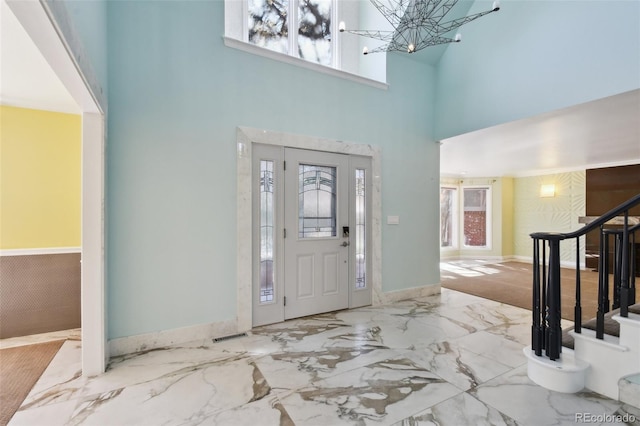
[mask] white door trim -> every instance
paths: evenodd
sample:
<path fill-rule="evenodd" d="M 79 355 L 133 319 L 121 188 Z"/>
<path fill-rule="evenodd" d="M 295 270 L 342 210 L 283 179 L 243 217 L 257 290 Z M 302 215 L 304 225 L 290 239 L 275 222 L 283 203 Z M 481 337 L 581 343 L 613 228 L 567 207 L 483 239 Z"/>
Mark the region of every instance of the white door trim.
<path fill-rule="evenodd" d="M 252 144 L 256 143 L 279 146 L 315 150 L 371 157 L 372 176 L 371 205 L 371 255 L 372 267 L 371 271 L 372 301 L 373 305 L 380 304 L 383 299 L 382 294 L 381 246 L 382 222 L 381 187 L 381 150 L 377 147 L 365 144 L 348 143 L 340 141 L 279 132 L 262 130 L 246 127 L 238 127 L 236 136 L 237 158 L 237 315 L 238 331 L 246 331 L 252 328 L 252 270 L 253 266 L 252 247 Z"/>
<path fill-rule="evenodd" d="M 82 253 L 81 282 L 82 370 L 83 375 L 88 376 L 104 373 L 108 356 L 106 341 L 106 313 L 104 279 L 104 155 L 105 124 L 103 108 L 99 104 L 99 100 L 103 98 L 101 93 L 96 94 L 88 86 L 98 86 L 94 76 L 83 76 L 81 68 L 74 58 L 61 34 L 61 29 L 56 27 L 52 14 L 44 2 L 32 1 L 6 1 L 9 7 L 44 56 L 82 111 Z"/>

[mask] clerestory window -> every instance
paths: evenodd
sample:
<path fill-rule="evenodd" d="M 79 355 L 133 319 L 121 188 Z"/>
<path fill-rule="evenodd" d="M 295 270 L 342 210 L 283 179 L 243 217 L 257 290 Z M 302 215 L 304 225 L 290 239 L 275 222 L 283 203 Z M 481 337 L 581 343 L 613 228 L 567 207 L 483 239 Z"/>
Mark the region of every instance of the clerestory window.
<path fill-rule="evenodd" d="M 248 39 L 249 43 L 281 53 L 292 55 L 309 61 L 328 66 L 335 66 L 334 51 L 333 28 L 335 20 L 333 18 L 336 7 L 335 0 L 248 0 Z"/>
<path fill-rule="evenodd" d="M 369 2 L 346 0 L 225 0 L 225 44 L 230 47 L 316 71 L 386 89 L 386 55 L 362 55 L 362 44 L 367 41 L 362 37 L 337 31 L 338 22 L 347 21 L 351 27 L 379 27 L 382 17 Z"/>

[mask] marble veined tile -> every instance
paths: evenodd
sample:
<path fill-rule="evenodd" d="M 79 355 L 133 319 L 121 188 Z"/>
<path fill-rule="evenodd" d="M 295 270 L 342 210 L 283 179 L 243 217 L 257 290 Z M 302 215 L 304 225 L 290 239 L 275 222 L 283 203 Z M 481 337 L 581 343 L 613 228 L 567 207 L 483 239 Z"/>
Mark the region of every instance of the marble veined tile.
<path fill-rule="evenodd" d="M 425 366 L 428 370 L 436 373 L 450 383 L 462 390 L 468 390 L 511 370 L 511 368 L 495 359 L 476 354 L 456 344 L 455 340 L 432 344 L 428 348 L 404 352 L 405 356 L 420 365 Z"/>
<path fill-rule="evenodd" d="M 465 349 L 488 358 L 494 359 L 503 364 L 513 368 L 526 364 L 527 361 L 522 352 L 524 345 L 519 343 L 485 331 L 481 331 L 468 335 L 455 340 L 455 344 L 461 348 Z"/>
<path fill-rule="evenodd" d="M 387 347 L 398 349 L 412 349 L 425 348 L 434 343 L 468 335 L 476 332 L 477 330 L 473 325 L 451 318 L 444 317 L 436 314 L 426 314 L 419 317 L 400 315 L 395 316 L 394 321 L 380 325 L 381 330 L 382 342 Z"/>
<path fill-rule="evenodd" d="M 38 425 L 49 426 L 63 426 L 68 425 L 78 400 L 74 399 L 61 402 L 50 403 L 45 405 L 32 406 L 28 408 L 18 410 L 11 419 L 8 426 L 34 426 Z"/>
<path fill-rule="evenodd" d="M 223 367 L 239 361 L 245 361 L 251 358 L 249 354 L 217 350 L 216 346 L 189 347 L 177 346 L 151 350 L 123 356 L 112 358 L 107 372 L 100 376 L 98 380 L 89 380 L 83 390 L 83 395 L 90 395 L 107 392 L 130 386 L 164 378 L 170 376 L 178 376 L 213 367 Z"/>
<path fill-rule="evenodd" d="M 350 325 L 345 323 L 336 317 L 335 313 L 311 317 L 308 319 L 295 320 L 257 328 L 251 331 L 253 335 L 267 337 L 273 342 L 277 343 L 279 350 L 287 349 L 296 350 L 300 350 L 307 346 L 314 345 L 318 342 L 332 336 L 341 334 L 350 329 Z"/>
<path fill-rule="evenodd" d="M 190 424 L 200 424 L 203 419 L 212 417 L 215 413 L 231 409 L 260 400 L 271 393 L 270 387 L 255 364 L 250 359 L 239 359 L 219 364 L 205 364 L 170 372 L 153 380 L 97 394 L 88 395 L 79 401 L 69 421 L 70 425 L 123 425 L 162 424 L 167 425 Z"/>
<path fill-rule="evenodd" d="M 279 425 L 283 426 L 398 425 L 574 425 L 578 414 L 613 414 L 624 409 L 621 403 L 590 392 L 563 394 L 546 390 L 528 379 L 522 348 L 530 343 L 531 315 L 529 311 L 443 288 L 440 294 L 405 300 L 386 305 L 334 312 L 256 328 L 244 336 L 216 341 L 209 339 L 113 357 L 106 372 L 96 377 L 81 376 L 81 342 L 66 341 L 9 425 L 94 425 L 105 426 L 144 425 Z"/>
<path fill-rule="evenodd" d="M 281 397 L 281 401 L 294 422 L 301 425 L 382 424 L 388 425 L 407 417 L 407 413 L 414 413 L 443 401 L 459 393 L 461 391 L 437 375 L 407 358 L 402 356 L 384 360 L 317 382 L 312 386 L 300 389 L 289 395 Z"/>
<path fill-rule="evenodd" d="M 422 411 L 392 425 L 395 426 L 459 426 L 466 425 L 483 426 L 518 425 L 518 422 L 503 414 L 494 408 L 481 402 L 475 398 L 466 393 L 462 393 L 453 397 L 426 410 Z"/>
<path fill-rule="evenodd" d="M 37 407 L 50 404 L 55 404 L 74 399 L 80 397 L 82 390 L 88 381 L 87 377 L 82 376 L 81 349 L 81 342 L 69 340 L 64 342 L 57 354 L 54 357 L 45 371 L 36 383 L 25 400 L 22 404 L 19 410 L 27 410 Z"/>
<path fill-rule="evenodd" d="M 203 425 L 236 426 L 252 426 L 267 425 L 296 426 L 284 407 L 277 397 L 268 397 L 229 410 L 219 411 L 200 418 L 191 418 L 189 422 L 182 424 Z"/>
<path fill-rule="evenodd" d="M 335 346 L 330 346 L 310 352 L 300 352 L 292 351 L 276 353 L 256 359 L 256 363 L 276 393 L 311 386 L 320 381 L 336 375 L 344 373 L 397 355 L 397 351 L 373 346 L 363 346 L 355 348 Z"/>
<path fill-rule="evenodd" d="M 542 426 L 549 425 L 575 425 L 578 421 L 578 416 L 588 414 L 592 415 L 613 414 L 619 409 L 621 403 L 589 391 L 572 394 L 561 393 L 549 390 L 535 384 L 527 377 L 527 366 L 524 365 L 477 387 L 469 391 L 470 394 L 486 404 L 490 405 L 521 424 Z"/>
<path fill-rule="evenodd" d="M 446 317 L 453 317 L 462 321 L 469 322 L 479 329 L 483 329 L 500 325 L 507 325 L 512 323 L 526 320 L 531 321 L 531 312 L 524 309 L 505 304 L 495 302 L 489 303 L 485 302 L 483 303 L 473 303 L 460 307 L 455 308 L 447 307 L 443 307 L 437 312 Z"/>

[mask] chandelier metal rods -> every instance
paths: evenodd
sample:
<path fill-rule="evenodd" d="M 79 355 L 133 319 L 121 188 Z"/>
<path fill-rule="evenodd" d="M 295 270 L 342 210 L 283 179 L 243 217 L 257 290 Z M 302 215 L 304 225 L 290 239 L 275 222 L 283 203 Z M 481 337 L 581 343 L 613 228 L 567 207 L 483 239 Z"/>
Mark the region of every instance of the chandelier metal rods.
<path fill-rule="evenodd" d="M 490 13 L 498 11 L 500 7 L 497 1 L 493 3 L 492 9 L 467 16 L 456 18 L 443 22 L 447 15 L 460 0 L 369 0 L 392 26 L 394 30 L 363 30 L 347 29 L 345 22 L 340 22 L 338 31 L 341 31 L 381 41 L 385 43 L 371 50 L 365 47 L 362 54 L 395 51 L 414 53 L 427 47 L 454 42 L 459 42 L 461 38 L 460 34 L 450 37 L 451 32 L 468 23 Z"/>

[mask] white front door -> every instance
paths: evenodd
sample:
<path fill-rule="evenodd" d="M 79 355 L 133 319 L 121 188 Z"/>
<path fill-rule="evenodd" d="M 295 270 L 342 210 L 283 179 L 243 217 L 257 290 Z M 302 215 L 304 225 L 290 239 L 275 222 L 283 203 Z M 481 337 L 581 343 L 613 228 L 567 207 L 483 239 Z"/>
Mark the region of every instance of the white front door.
<path fill-rule="evenodd" d="M 370 305 L 372 300 L 371 273 L 371 200 L 371 158 L 365 157 L 284 147 L 275 145 L 252 144 L 252 222 L 253 226 L 252 245 L 252 325 L 257 326 L 279 322 L 288 319 L 348 308 Z"/>
<path fill-rule="evenodd" d="M 285 319 L 348 308 L 349 304 L 349 168 L 349 155 L 285 148 L 284 195 L 284 297 L 284 309 Z"/>

